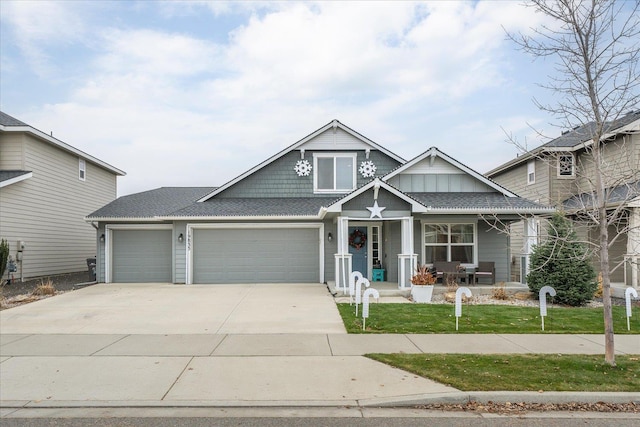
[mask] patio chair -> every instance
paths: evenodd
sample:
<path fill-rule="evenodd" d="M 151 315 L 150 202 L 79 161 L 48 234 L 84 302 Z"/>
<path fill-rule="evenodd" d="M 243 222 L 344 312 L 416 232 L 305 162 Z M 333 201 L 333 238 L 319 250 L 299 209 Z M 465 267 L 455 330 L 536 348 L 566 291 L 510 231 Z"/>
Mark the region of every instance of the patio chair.
<path fill-rule="evenodd" d="M 495 262 L 479 262 L 478 267 L 475 272 L 475 282 L 478 283 L 480 279 L 490 279 L 492 285 L 495 284 Z"/>
<path fill-rule="evenodd" d="M 436 279 L 440 279 L 441 283 L 446 283 L 448 278 L 454 278 L 458 282 L 462 277 L 466 277 L 466 272 L 460 270 L 460 262 L 456 261 L 451 262 L 437 261 L 432 265 L 435 271 Z"/>

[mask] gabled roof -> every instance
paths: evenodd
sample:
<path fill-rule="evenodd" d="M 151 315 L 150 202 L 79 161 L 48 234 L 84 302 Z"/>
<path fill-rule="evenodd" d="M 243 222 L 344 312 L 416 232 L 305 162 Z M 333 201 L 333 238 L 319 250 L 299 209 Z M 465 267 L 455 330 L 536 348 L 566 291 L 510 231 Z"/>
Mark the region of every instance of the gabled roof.
<path fill-rule="evenodd" d="M 315 131 L 256 166 L 213 191 L 209 194 L 205 195 L 199 202 L 203 202 L 208 200 L 212 197 L 232 186 L 238 182 L 259 170 L 292 151 L 326 131 L 332 129 L 341 129 L 366 144 L 384 153 L 390 157 L 402 163 L 406 161 L 399 156 L 348 127 L 337 120 L 333 120 L 322 127 Z"/>
<path fill-rule="evenodd" d="M 412 208 L 412 212 L 420 213 L 422 212 L 426 212 L 430 209 L 405 193 L 399 190 L 387 183 L 377 178 L 336 201 L 328 206 L 327 207 L 327 212 L 341 212 L 343 204 L 349 201 L 371 189 L 381 188 L 386 190 L 410 204 Z"/>
<path fill-rule="evenodd" d="M 579 150 L 591 144 L 595 129 L 595 122 L 590 122 L 563 133 L 558 137 L 503 164 L 489 171 L 485 175 L 490 177 L 527 161 L 544 152 L 565 151 L 574 151 Z M 610 122 L 604 123 L 602 141 L 606 140 L 619 134 L 623 134 L 636 133 L 640 132 L 640 110 L 630 112 L 624 116 Z"/>
<path fill-rule="evenodd" d="M 214 187 L 163 187 L 156 189 L 120 197 L 89 215 L 84 220 L 89 221 L 120 220 L 130 220 L 143 219 L 147 220 L 162 216 L 167 216 L 173 212 L 184 208 L 190 205 L 203 195 L 212 191 Z"/>
<path fill-rule="evenodd" d="M 126 175 L 125 172 L 105 162 L 78 149 L 19 120 L 3 112 L 0 112 L 0 131 L 9 132 L 22 132 L 29 133 L 48 143 L 62 150 L 82 158 L 96 165 L 117 175 L 122 176 Z"/>
<path fill-rule="evenodd" d="M 18 170 L 0 170 L 0 188 L 31 178 L 34 174 L 30 171 Z"/>
<path fill-rule="evenodd" d="M 387 174 L 382 179 L 386 181 L 406 171 L 420 162 L 428 158 L 434 159 L 435 157 L 439 157 L 452 165 L 497 191 L 503 195 L 509 197 L 517 197 L 516 193 L 513 193 L 486 177 L 444 153 L 435 147 L 431 147 L 426 151 Z"/>

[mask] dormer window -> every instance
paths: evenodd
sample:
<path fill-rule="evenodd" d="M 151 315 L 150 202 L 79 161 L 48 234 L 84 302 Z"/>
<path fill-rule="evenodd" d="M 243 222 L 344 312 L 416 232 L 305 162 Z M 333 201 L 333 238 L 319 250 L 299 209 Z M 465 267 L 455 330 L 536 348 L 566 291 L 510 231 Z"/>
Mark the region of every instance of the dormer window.
<path fill-rule="evenodd" d="M 560 154 L 558 157 L 558 176 L 563 177 L 571 177 L 575 176 L 575 157 L 570 152 L 566 154 Z"/>
<path fill-rule="evenodd" d="M 323 192 L 344 193 L 349 192 L 355 189 L 356 181 L 356 153 L 314 153 L 314 192 Z"/>
<path fill-rule="evenodd" d="M 79 180 L 84 181 L 86 180 L 86 163 L 84 159 L 79 159 Z"/>

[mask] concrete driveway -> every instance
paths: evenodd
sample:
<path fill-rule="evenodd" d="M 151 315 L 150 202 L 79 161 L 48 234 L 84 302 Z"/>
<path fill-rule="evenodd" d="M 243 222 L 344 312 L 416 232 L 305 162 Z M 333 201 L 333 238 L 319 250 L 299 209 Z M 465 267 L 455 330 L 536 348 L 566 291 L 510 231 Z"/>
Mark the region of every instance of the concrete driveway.
<path fill-rule="evenodd" d="M 298 333 L 307 334 L 346 333 L 333 299 L 324 285 L 304 284 L 189 285 L 158 284 L 100 284 L 0 312 L 0 333 L 5 334 L 243 334 Z"/>

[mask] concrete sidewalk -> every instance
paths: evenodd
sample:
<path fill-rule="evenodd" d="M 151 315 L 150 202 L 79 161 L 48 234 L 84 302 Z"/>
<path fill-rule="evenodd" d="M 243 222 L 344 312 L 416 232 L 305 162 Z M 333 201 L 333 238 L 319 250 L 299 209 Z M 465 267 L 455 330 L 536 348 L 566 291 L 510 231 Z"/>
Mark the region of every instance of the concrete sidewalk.
<path fill-rule="evenodd" d="M 463 392 L 365 358 L 363 354 L 372 352 L 391 353 L 558 353 L 603 354 L 604 346 L 602 335 L 506 335 L 502 334 L 446 335 L 252 334 L 175 334 L 171 335 L 87 334 L 2 334 L 0 338 L 0 377 L 2 381 L 0 392 L 0 416 L 24 407 L 162 407 L 295 406 L 302 407 L 402 405 L 433 401 L 465 401 L 471 398 L 518 400 L 518 393 L 487 394 Z M 640 401 L 640 393 L 582 393 L 579 400 Z M 618 354 L 640 354 L 640 335 L 617 335 L 616 344 Z M 529 393 L 529 398 L 539 401 L 546 398 L 567 399 L 567 393 Z"/>

